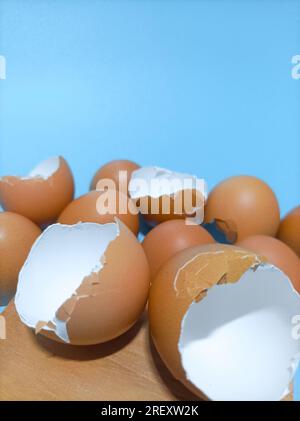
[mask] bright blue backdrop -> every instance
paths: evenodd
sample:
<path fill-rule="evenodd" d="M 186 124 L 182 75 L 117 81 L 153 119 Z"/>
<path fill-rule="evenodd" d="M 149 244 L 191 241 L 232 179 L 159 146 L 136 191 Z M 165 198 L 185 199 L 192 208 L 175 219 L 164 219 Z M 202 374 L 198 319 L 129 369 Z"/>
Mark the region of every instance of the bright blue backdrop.
<path fill-rule="evenodd" d="M 235 174 L 253 174 L 266 180 L 277 193 L 283 213 L 300 202 L 300 81 L 291 78 L 291 57 L 300 53 L 300 0 L 266 0 L 154 1 L 47 0 L 0 0 L 0 53 L 7 59 L 7 79 L 0 82 L 0 174 L 25 173 L 40 160 L 52 155 L 61 154 L 67 158 L 74 170 L 78 194 L 85 192 L 95 170 L 103 163 L 114 158 L 130 158 L 142 164 L 153 164 L 195 173 L 206 179 L 210 187 L 225 177 Z"/>

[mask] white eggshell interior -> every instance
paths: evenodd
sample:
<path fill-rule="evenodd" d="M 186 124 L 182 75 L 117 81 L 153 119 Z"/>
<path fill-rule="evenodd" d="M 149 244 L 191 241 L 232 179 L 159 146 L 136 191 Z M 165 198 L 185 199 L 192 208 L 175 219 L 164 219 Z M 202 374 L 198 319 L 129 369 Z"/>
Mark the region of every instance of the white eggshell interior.
<path fill-rule="evenodd" d="M 153 198 L 157 198 L 163 195 L 173 195 L 185 189 L 195 189 L 202 193 L 206 198 L 206 188 L 204 180 L 200 179 L 193 175 L 175 172 L 163 168 L 155 167 L 143 167 L 133 171 L 129 184 L 129 193 L 132 199 L 136 199 L 148 196 Z"/>
<path fill-rule="evenodd" d="M 16 308 L 21 319 L 28 327 L 35 328 L 39 322 L 52 322 L 55 326 L 55 334 L 67 343 L 69 339 L 65 323 L 56 319 L 56 313 L 63 303 L 71 297 L 81 285 L 85 277 L 95 272 L 99 272 L 103 266 L 101 260 L 110 242 L 117 238 L 119 231 L 118 223 L 99 224 L 93 223 L 80 223 L 72 226 L 55 224 L 45 230 L 33 246 L 29 255 L 20 273 L 15 300 Z"/>
<path fill-rule="evenodd" d="M 207 296 L 198 303 L 192 302 L 182 322 L 180 339 L 178 346 L 187 379 L 210 399 L 223 401 L 256 400 L 280 400 L 285 396 L 297 368 L 300 356 L 300 340 L 292 336 L 292 320 L 295 315 L 300 314 L 300 297 L 293 288 L 289 280 L 280 270 L 270 265 L 261 265 L 255 270 L 249 269 L 237 283 L 217 285 L 209 290 Z"/>
<path fill-rule="evenodd" d="M 52 176 L 59 168 L 60 164 L 60 160 L 59 157 L 52 157 L 38 164 L 24 179 L 32 178 L 37 177 L 45 179 L 45 180 Z"/>

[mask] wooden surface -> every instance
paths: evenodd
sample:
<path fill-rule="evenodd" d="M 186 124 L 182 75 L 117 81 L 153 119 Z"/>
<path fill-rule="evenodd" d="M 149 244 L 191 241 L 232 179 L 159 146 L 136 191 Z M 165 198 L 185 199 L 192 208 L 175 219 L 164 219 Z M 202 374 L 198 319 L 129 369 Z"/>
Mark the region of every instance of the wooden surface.
<path fill-rule="evenodd" d="M 185 399 L 192 400 L 196 398 L 172 377 L 159 358 L 150 341 L 145 317 L 125 335 L 109 343 L 90 347 L 77 347 L 59 344 L 42 337 L 37 337 L 19 321 L 12 302 L 3 313 L 6 319 L 7 331 L 7 340 L 0 340 L 0 400 L 166 400 Z"/>
<path fill-rule="evenodd" d="M 40 336 L 36 337 L 33 332 L 21 323 L 17 315 L 12 302 L 4 312 L 7 328 L 7 340 L 0 340 L 0 400 L 94 400 L 98 401 L 109 400 L 143 400 L 147 401 L 168 400 L 193 400 L 197 398 L 172 377 L 162 362 L 150 341 L 145 317 L 126 334 L 115 340 L 105 344 L 89 347 L 77 347 L 59 344 Z M 284 400 L 292 400 L 291 394 Z"/>

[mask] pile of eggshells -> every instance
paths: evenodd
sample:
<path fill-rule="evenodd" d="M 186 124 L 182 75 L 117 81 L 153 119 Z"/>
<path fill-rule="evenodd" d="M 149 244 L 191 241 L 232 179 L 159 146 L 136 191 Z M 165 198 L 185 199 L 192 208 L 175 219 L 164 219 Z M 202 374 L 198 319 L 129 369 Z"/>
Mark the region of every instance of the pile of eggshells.
<path fill-rule="evenodd" d="M 163 361 L 175 377 L 200 398 L 216 400 L 280 400 L 288 394 L 299 361 L 300 345 L 300 205 L 281 220 L 277 197 L 266 183 L 253 176 L 235 176 L 221 182 L 207 196 L 203 193 L 204 220 L 202 224 L 186 224 L 186 213 L 177 213 L 172 206 L 169 214 L 164 214 L 161 204 L 162 197 L 169 194 L 171 202 L 179 192 L 148 192 L 143 195 L 158 202 L 157 212 L 132 212 L 140 199 L 130 189 L 131 180 L 138 177 L 168 179 L 181 175 L 158 167 L 141 167 L 133 162 L 125 160 L 112 161 L 99 169 L 92 180 L 89 192 L 74 200 L 74 179 L 68 163 L 61 157 L 55 157 L 41 163 L 26 176 L 4 176 L 0 178 L 0 204 L 4 211 L 0 213 L 0 305 L 5 305 L 14 297 L 16 309 L 22 322 L 35 331 L 56 341 L 74 345 L 92 345 L 112 340 L 130 329 L 147 308 L 152 339 Z M 127 209 L 110 213 L 101 212 L 99 198 L 106 192 L 98 187 L 102 179 L 111 179 L 119 189 L 120 171 L 127 174 L 126 192 L 116 196 L 116 202 L 125 194 Z M 141 242 L 138 238 L 141 223 L 148 226 L 148 231 Z M 216 240 L 222 237 L 222 244 Z"/>

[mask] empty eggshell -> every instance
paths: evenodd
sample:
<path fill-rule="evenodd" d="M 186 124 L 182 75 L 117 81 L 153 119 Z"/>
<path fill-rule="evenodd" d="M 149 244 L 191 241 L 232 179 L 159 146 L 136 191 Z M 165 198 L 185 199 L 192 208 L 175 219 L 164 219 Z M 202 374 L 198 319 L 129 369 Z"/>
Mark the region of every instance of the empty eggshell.
<path fill-rule="evenodd" d="M 28 326 L 36 331 L 53 339 L 76 345 L 89 345 L 108 341 L 127 331 L 137 320 L 143 311 L 147 300 L 149 285 L 149 270 L 147 260 L 143 250 L 133 233 L 120 221 L 101 225 L 94 223 L 82 223 L 72 226 L 57 224 L 51 226 L 45 230 L 33 247 L 20 273 L 15 302 L 17 311 L 22 321 Z"/>
<path fill-rule="evenodd" d="M 205 208 L 205 222 L 210 223 L 215 221 L 218 227 L 226 234 L 229 241 L 233 243 L 251 235 L 266 235 L 275 236 L 279 226 L 280 218 L 280 214 L 278 202 L 274 193 L 266 183 L 256 177 L 248 176 L 236 176 L 227 179 L 216 186 L 209 194 Z"/>
<path fill-rule="evenodd" d="M 53 157 L 41 163 L 31 171 L 29 175 L 25 177 L 11 176 L 5 176 L 0 179 L 0 203 L 5 210 L 17 213 L 26 217 L 39 225 L 46 224 L 55 221 L 61 212 L 73 198 L 74 192 L 74 182 L 72 173 L 66 161 L 61 157 Z"/>
<path fill-rule="evenodd" d="M 278 238 L 292 248 L 297 254 L 300 258 L 300 205 L 286 215 L 281 222 L 279 228 L 277 235 Z"/>
<path fill-rule="evenodd" d="M 102 166 L 96 173 L 93 178 L 90 186 L 90 190 L 95 190 L 99 181 L 101 180 L 108 179 L 112 180 L 115 184 L 117 190 L 120 190 L 120 180 L 122 185 L 124 182 L 124 188 L 127 194 L 129 180 L 133 171 L 137 170 L 139 167 L 139 165 L 132 161 L 126 160 L 113 160 Z M 126 172 L 126 180 L 123 179 L 123 174 L 120 172 Z"/>
<path fill-rule="evenodd" d="M 300 341 L 293 333 L 293 324 L 294 316 L 300 313 L 300 297 L 296 292 L 285 274 L 254 253 L 229 245 L 198 246 L 184 250 L 173 257 L 160 269 L 151 286 L 149 300 L 149 315 L 152 338 L 160 355 L 174 376 L 200 397 L 216 400 L 280 400 L 286 395 L 298 365 L 300 354 Z"/>
<path fill-rule="evenodd" d="M 171 220 L 162 223 L 153 228 L 145 237 L 142 244 L 148 260 L 152 277 L 156 274 L 159 268 L 171 257 L 180 251 L 196 245 L 215 243 L 215 241 L 211 235 L 202 227 L 198 225 L 187 225 L 184 220 Z"/>
<path fill-rule="evenodd" d="M 144 218 L 152 225 L 173 219 L 185 219 L 188 217 L 192 218 L 195 223 L 201 223 L 203 219 L 203 213 L 206 194 L 204 181 L 193 175 L 175 172 L 163 168 L 155 167 L 142 167 L 132 173 L 128 187 L 129 195 L 137 204 Z"/>
<path fill-rule="evenodd" d="M 94 190 L 72 201 L 64 210 L 58 218 L 58 223 L 72 225 L 81 222 L 93 222 L 102 224 L 110 222 L 114 222 L 114 218 L 117 217 L 124 223 L 137 235 L 139 228 L 139 219 L 138 214 L 131 211 L 135 206 L 132 200 L 127 197 L 129 196 L 117 191 L 112 191 L 110 196 L 112 199 L 112 209 L 101 207 L 101 203 L 99 200 L 100 196 L 105 196 L 107 192 L 103 192 Z M 123 199 L 124 210 L 122 211 L 120 203 Z"/>
<path fill-rule="evenodd" d="M 247 249 L 264 256 L 268 262 L 276 266 L 286 274 L 293 283 L 296 290 L 300 293 L 300 259 L 293 250 L 284 243 L 275 238 L 267 236 L 258 235 L 256 236 L 252 236 L 245 238 L 238 243 L 237 246 Z"/>
<path fill-rule="evenodd" d="M 28 219 L 20 215 L 9 212 L 0 212 L 0 306 L 4 306 L 13 296 L 16 290 L 19 272 L 22 267 L 33 244 L 41 232 L 40 228 Z"/>

